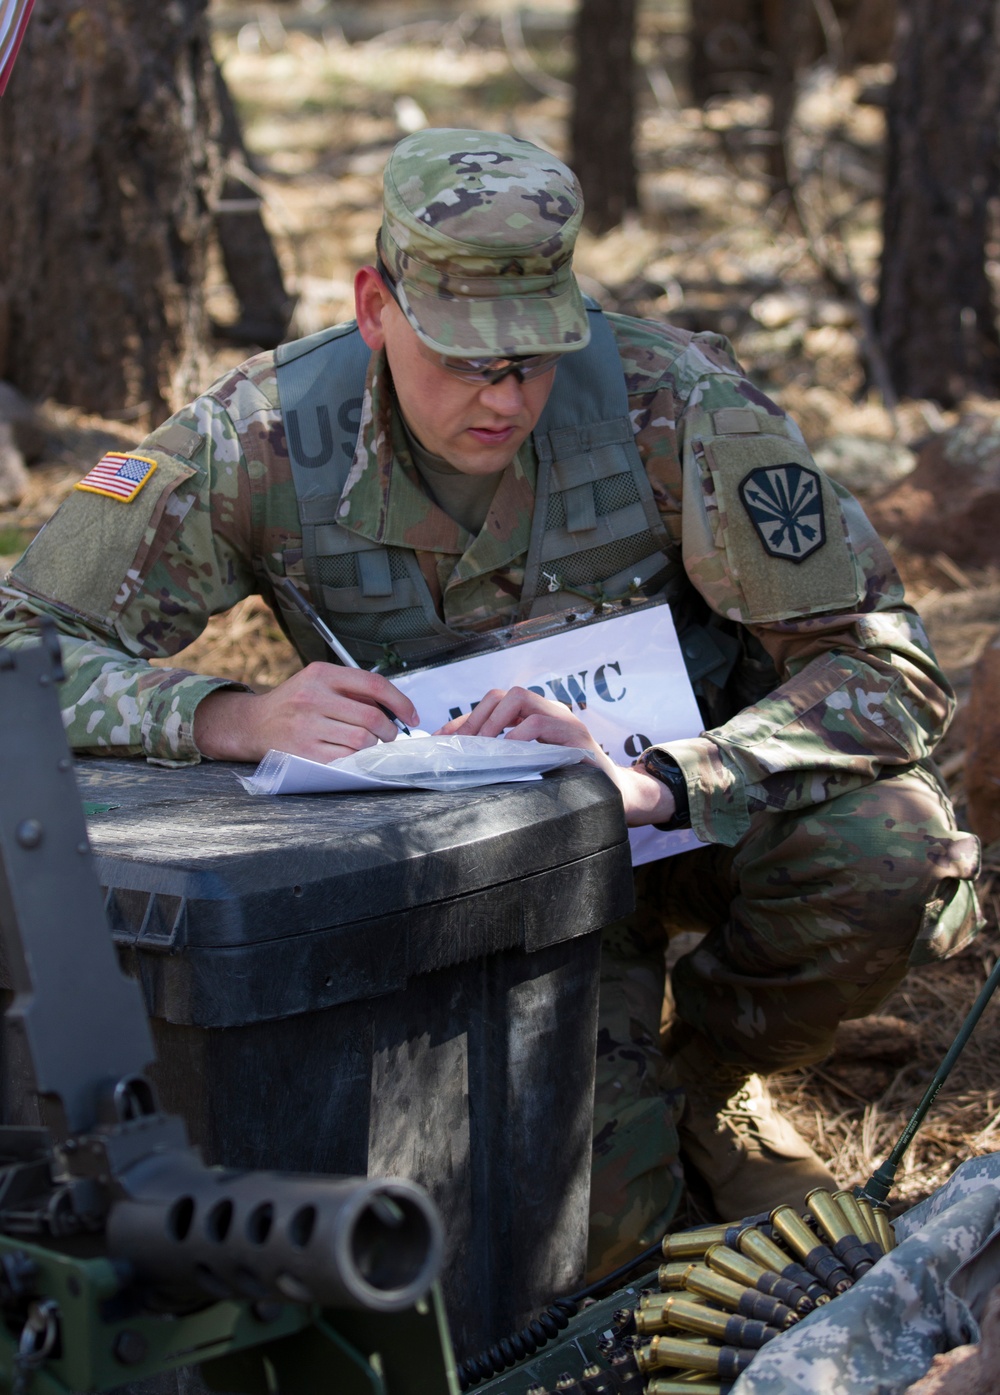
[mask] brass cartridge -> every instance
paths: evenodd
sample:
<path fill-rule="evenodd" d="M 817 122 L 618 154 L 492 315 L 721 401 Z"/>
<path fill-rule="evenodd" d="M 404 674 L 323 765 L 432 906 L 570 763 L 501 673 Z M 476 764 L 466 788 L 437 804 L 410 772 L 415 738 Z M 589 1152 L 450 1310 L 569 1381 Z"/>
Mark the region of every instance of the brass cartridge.
<path fill-rule="evenodd" d="M 802 1288 L 752 1260 L 746 1256 L 725 1246 L 712 1247 L 705 1257 L 710 1269 L 744 1286 L 752 1286 L 760 1292 L 774 1297 L 801 1316 L 813 1310 L 816 1304 Z"/>
<path fill-rule="evenodd" d="M 640 1296 L 638 1304 L 638 1311 L 641 1311 L 653 1308 L 661 1308 L 668 1295 L 668 1294 L 662 1291 L 658 1293 L 645 1293 Z M 684 1272 L 691 1266 L 684 1264 L 683 1267 Z"/>
<path fill-rule="evenodd" d="M 753 1350 L 741 1350 L 729 1347 L 716 1347 L 657 1335 L 649 1345 L 636 1350 L 636 1361 L 641 1373 L 647 1374 L 666 1369 L 704 1372 L 718 1374 L 725 1381 L 732 1381 L 749 1366 L 755 1354 Z"/>
<path fill-rule="evenodd" d="M 793 1260 L 773 1242 L 753 1229 L 741 1233 L 739 1244 L 741 1253 L 801 1287 L 817 1305 L 828 1302 L 831 1296 L 824 1286 L 818 1282 L 815 1275 Z"/>
<path fill-rule="evenodd" d="M 876 1208 L 865 1198 L 856 1197 L 856 1202 L 867 1222 L 869 1229 L 873 1235 L 875 1242 L 882 1246 L 882 1237 L 875 1219 Z"/>
<path fill-rule="evenodd" d="M 688 1292 L 702 1297 L 742 1317 L 759 1320 L 783 1330 L 799 1320 L 793 1310 L 778 1300 L 742 1283 L 733 1280 L 705 1266 L 692 1266 L 685 1285 Z"/>
<path fill-rule="evenodd" d="M 676 1291 L 684 1286 L 684 1275 L 690 1266 L 691 1260 L 678 1260 L 658 1266 L 658 1281 L 661 1291 Z"/>
<path fill-rule="evenodd" d="M 873 1262 L 858 1233 L 852 1230 L 843 1213 L 829 1192 L 824 1189 L 814 1189 L 805 1198 L 807 1206 L 829 1243 L 834 1255 L 848 1270 L 852 1278 L 856 1280 L 873 1267 Z"/>
<path fill-rule="evenodd" d="M 873 1208 L 873 1215 L 880 1242 L 886 1254 L 894 1248 L 896 1244 L 895 1235 L 887 1212 L 883 1207 Z"/>
<path fill-rule="evenodd" d="M 821 1243 L 791 1206 L 784 1205 L 772 1211 L 771 1222 L 777 1234 L 802 1261 L 806 1268 L 813 1273 L 832 1295 L 838 1295 L 853 1285 L 850 1276 L 827 1245 Z"/>
<path fill-rule="evenodd" d="M 670 1312 L 674 1302 L 681 1294 L 664 1295 L 662 1304 L 641 1309 L 635 1314 L 635 1329 L 641 1338 L 664 1332 L 671 1326 Z M 708 1307 L 706 1300 L 694 1294 L 683 1293 L 683 1297 L 689 1302 Z"/>
<path fill-rule="evenodd" d="M 780 1334 L 778 1329 L 760 1321 L 726 1313 L 687 1298 L 673 1297 L 665 1307 L 663 1316 L 669 1326 L 711 1338 L 729 1346 L 758 1348 Z"/>
<path fill-rule="evenodd" d="M 581 1389 L 585 1395 L 616 1395 L 618 1385 L 613 1373 L 595 1364 L 587 1367 L 583 1372 L 580 1379 Z"/>
<path fill-rule="evenodd" d="M 833 1199 L 875 1263 L 881 1257 L 883 1252 L 870 1212 L 850 1192 L 841 1191 L 834 1194 Z"/>
<path fill-rule="evenodd" d="M 703 1380 L 698 1377 L 686 1377 L 682 1375 L 670 1377 L 655 1377 L 646 1384 L 646 1395 L 723 1395 L 723 1391 L 730 1389 L 728 1385 L 724 1386 L 717 1381 Z"/>
<path fill-rule="evenodd" d="M 714 1225 L 667 1235 L 663 1239 L 661 1249 L 665 1261 L 689 1260 L 700 1258 L 712 1244 L 723 1243 L 727 1227 L 723 1225 Z"/>

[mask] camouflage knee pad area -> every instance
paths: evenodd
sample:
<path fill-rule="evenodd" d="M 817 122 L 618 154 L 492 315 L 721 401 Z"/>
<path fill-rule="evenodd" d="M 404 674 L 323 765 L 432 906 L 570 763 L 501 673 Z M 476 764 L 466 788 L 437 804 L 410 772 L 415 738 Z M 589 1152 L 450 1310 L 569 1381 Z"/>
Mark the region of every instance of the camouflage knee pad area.
<path fill-rule="evenodd" d="M 684 1099 L 659 1048 L 664 950 L 669 936 L 690 928 L 706 931 L 701 944 L 678 961 L 671 976 L 677 1019 L 708 1037 L 720 1057 L 764 1074 L 815 1062 L 828 1054 L 839 1021 L 872 1012 L 904 976 L 909 963 L 946 957 L 971 939 L 980 921 L 971 881 L 978 869 L 978 840 L 956 830 L 950 805 L 932 770 L 918 766 L 807 810 L 789 814 L 756 816 L 746 837 L 734 849 L 711 846 L 636 870 L 637 910 L 605 931 L 598 1052 L 592 1204 L 591 1267 L 637 1250 L 636 1235 L 653 1230 L 670 1203 L 679 1174 L 675 1121 Z"/>

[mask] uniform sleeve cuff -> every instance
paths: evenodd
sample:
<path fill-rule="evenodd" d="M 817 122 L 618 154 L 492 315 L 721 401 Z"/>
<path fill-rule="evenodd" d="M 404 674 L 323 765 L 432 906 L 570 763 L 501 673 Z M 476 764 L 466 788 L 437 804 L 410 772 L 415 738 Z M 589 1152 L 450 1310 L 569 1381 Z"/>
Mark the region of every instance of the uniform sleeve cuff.
<path fill-rule="evenodd" d="M 700 737 L 667 743 L 658 743 L 657 748 L 672 757 L 684 774 L 688 791 L 692 829 L 703 842 L 734 846 L 748 830 L 750 822 L 745 784 L 741 773 L 726 763 L 718 746 L 710 740 Z"/>
<path fill-rule="evenodd" d="M 143 740 L 147 759 L 150 763 L 170 765 L 191 765 L 199 763 L 203 758 L 195 743 L 193 731 L 195 711 L 202 700 L 214 692 L 224 689 L 249 692 L 254 691 L 248 685 L 227 679 L 207 677 L 180 670 L 162 671 L 165 677 L 172 676 L 176 681 L 158 684 L 147 710 L 148 727 L 144 727 Z"/>

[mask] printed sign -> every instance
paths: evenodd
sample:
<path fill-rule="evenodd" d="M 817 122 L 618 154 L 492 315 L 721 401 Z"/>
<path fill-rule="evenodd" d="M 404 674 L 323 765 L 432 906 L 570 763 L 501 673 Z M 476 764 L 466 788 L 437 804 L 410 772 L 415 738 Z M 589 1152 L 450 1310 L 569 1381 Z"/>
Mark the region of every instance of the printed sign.
<path fill-rule="evenodd" d="M 423 729 L 433 731 L 453 717 L 469 712 L 490 689 L 520 686 L 560 702 L 584 722 L 597 741 L 616 763 L 627 766 L 649 745 L 698 735 L 703 725 L 681 653 L 669 606 L 664 604 L 619 614 L 597 623 L 565 627 L 554 634 L 498 650 L 396 676 L 391 680 L 414 702 Z M 701 846 L 692 830 L 665 832 L 649 827 L 630 830 L 633 866 Z"/>

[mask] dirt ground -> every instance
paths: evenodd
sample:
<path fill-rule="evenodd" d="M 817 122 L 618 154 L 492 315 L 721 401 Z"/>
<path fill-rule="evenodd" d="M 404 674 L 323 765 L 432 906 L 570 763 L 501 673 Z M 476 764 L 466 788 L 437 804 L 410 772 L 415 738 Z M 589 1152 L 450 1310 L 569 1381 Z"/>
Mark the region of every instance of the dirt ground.
<path fill-rule="evenodd" d="M 648 0 L 641 8 L 640 214 L 600 239 L 584 233 L 576 262 L 584 288 L 609 308 L 725 333 L 757 382 L 796 416 L 817 455 L 865 498 L 907 469 L 918 441 L 954 421 L 930 403 L 885 404 L 868 326 L 878 259 L 885 68 L 840 75 L 818 68 L 804 83 L 795 131 L 796 201 L 773 196 L 764 175 L 767 112 L 761 98 L 749 95 L 716 101 L 705 111 L 688 106 L 684 83 L 685 15 L 683 0 Z M 378 222 L 381 166 L 399 136 L 427 124 L 508 129 L 565 155 L 571 0 L 552 0 L 522 15 L 509 0 L 327 6 L 324 0 L 246 5 L 217 0 L 213 10 L 218 55 L 242 113 L 257 172 L 251 176 L 297 306 L 292 334 L 305 334 L 350 316 L 352 273 L 370 257 Z M 780 1082 L 785 1104 L 846 1187 L 864 1179 L 896 1140 L 998 952 L 996 865 L 984 875 L 983 894 L 990 924 L 974 946 L 949 964 L 916 971 L 883 1008 L 884 1030 L 849 1031 L 831 1060 Z M 990 1008 L 904 1162 L 896 1195 L 901 1207 L 929 1193 L 963 1159 L 1000 1148 L 1000 1090 L 994 1055 L 1000 1042 L 1000 1008 Z M 967 574 L 958 558 L 909 556 L 887 538 L 961 701 L 967 698 L 971 666 L 1000 622 L 1000 567 Z M 49 447 L 20 506 L 0 513 L 0 571 L 4 571 L 78 478 L 105 450 L 139 440 L 136 423 L 92 419 L 54 403 L 45 405 Z M 251 599 L 218 620 L 184 657 L 184 665 L 272 686 L 297 665 L 263 603 Z M 961 711 L 940 755 L 961 815 L 963 747 Z M 219 321 L 236 318 L 231 295 L 217 267 L 210 295 L 211 314 Z M 211 347 L 206 382 L 250 352 Z"/>

